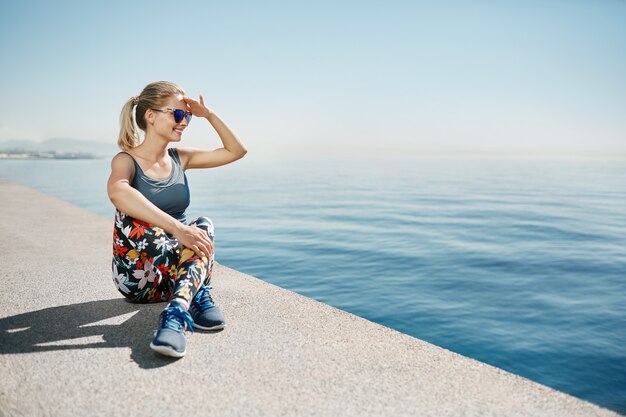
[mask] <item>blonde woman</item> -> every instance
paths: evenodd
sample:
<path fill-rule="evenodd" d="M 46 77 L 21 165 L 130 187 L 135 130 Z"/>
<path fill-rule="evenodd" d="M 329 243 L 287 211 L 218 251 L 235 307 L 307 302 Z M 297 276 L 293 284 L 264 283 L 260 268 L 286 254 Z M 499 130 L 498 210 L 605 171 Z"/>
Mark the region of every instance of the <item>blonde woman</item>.
<path fill-rule="evenodd" d="M 186 217 L 190 196 L 185 170 L 216 167 L 236 161 L 246 154 L 246 148 L 233 132 L 215 113 L 205 106 L 202 95 L 198 100 L 187 97 L 183 89 L 171 82 L 161 81 L 148 84 L 139 95 L 128 100 L 121 111 L 121 127 L 118 144 L 122 151 L 113 158 L 107 187 L 109 197 L 116 208 L 113 238 L 113 281 L 120 292 L 132 302 L 169 302 L 160 315 L 156 334 L 150 346 L 155 351 L 166 356 L 181 357 L 186 353 L 185 329 L 219 330 L 225 326 L 224 317 L 213 301 L 210 290 L 214 256 L 214 227 L 210 219 L 203 217 L 190 221 Z M 209 150 L 170 146 L 180 142 L 185 129 L 192 120 L 192 116 L 206 119 L 216 131 L 223 144 L 222 148 Z M 140 139 L 136 126 L 144 132 L 144 140 Z"/>

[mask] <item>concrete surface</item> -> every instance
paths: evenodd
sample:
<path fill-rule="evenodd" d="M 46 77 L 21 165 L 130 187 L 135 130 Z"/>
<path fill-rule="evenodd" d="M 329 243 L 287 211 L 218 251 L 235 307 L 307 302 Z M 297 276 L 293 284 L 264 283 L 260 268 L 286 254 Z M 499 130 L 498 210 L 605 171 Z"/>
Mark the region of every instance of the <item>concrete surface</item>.
<path fill-rule="evenodd" d="M 0 415 L 7 416 L 365 416 L 616 416 L 617 414 L 485 364 L 469 359 L 220 265 L 216 270 L 214 294 L 228 321 L 226 330 L 216 333 L 188 333 L 188 353 L 184 359 L 172 360 L 157 356 L 148 348 L 162 305 L 135 305 L 127 302 L 115 291 L 110 275 L 112 219 L 106 219 L 42 193 L 7 182 L 0 182 L 1 279 L 0 338 Z"/>

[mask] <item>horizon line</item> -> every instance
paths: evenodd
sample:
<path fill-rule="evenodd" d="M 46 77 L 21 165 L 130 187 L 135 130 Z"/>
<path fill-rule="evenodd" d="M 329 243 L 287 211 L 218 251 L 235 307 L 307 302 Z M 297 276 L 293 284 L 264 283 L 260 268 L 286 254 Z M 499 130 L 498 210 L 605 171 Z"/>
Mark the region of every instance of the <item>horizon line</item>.
<path fill-rule="evenodd" d="M 302 155 L 337 157 L 349 153 L 354 157 L 400 157 L 423 158 L 475 158 L 498 159 L 561 159 L 604 160 L 626 160 L 626 150 L 589 150 L 585 151 L 579 150 L 557 150 L 553 149 L 539 150 L 533 150 L 520 148 L 514 149 L 482 149 L 478 146 L 474 148 L 462 148 L 404 147 L 395 145 L 390 147 L 370 146 L 353 146 L 349 145 L 333 146 L 324 145 L 314 146 L 307 145 L 299 146 L 279 144 L 256 149 L 254 145 L 248 147 L 257 154 L 272 156 L 301 154 Z M 92 139 L 80 139 L 69 137 L 53 137 L 41 140 L 29 139 L 0 139 L 0 143 L 7 142 L 27 142 L 39 144 L 55 140 L 67 140 L 88 143 L 96 143 L 100 145 L 109 145 L 113 148 L 117 148 L 117 143 Z M 11 149 L 0 149 L 0 153 Z M 197 147 L 192 142 L 189 147 Z"/>

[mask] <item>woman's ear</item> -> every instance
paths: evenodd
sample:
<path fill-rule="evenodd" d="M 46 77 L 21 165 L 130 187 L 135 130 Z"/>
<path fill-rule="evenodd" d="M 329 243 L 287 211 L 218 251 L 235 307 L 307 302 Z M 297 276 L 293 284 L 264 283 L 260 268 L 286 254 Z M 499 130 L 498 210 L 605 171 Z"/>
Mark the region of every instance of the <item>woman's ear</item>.
<path fill-rule="evenodd" d="M 146 121 L 146 125 L 153 125 L 156 116 L 155 112 L 151 109 L 147 109 L 145 114 L 144 119 Z"/>

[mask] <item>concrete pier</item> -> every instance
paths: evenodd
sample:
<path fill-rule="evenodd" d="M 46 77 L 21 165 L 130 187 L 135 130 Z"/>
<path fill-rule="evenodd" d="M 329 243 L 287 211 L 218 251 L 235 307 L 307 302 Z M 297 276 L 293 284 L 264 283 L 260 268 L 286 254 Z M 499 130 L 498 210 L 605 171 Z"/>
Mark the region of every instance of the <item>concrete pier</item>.
<path fill-rule="evenodd" d="M 214 294 L 227 319 L 226 330 L 215 333 L 187 333 L 187 356 L 175 361 L 156 355 L 148 348 L 163 305 L 137 305 L 126 302 L 113 286 L 111 272 L 112 221 L 37 191 L 0 180 L 0 278 L 0 416 L 8 416 L 330 416 L 564 416 L 617 416 L 618 414 L 480 362 L 465 357 L 219 265 L 214 278 Z"/>

